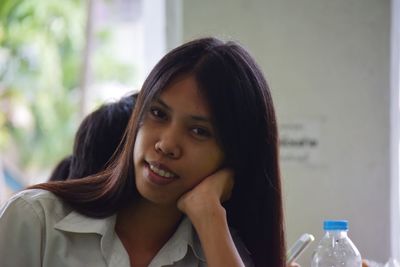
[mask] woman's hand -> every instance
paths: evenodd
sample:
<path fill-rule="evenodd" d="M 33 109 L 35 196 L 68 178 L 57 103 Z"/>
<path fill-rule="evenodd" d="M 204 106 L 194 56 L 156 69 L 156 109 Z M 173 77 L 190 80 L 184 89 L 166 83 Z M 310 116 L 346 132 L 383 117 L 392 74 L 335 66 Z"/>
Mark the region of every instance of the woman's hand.
<path fill-rule="evenodd" d="M 191 190 L 182 195 L 178 201 L 178 208 L 188 216 L 194 226 L 199 237 L 205 254 L 208 266 L 237 266 L 243 267 L 244 264 L 237 250 L 229 230 L 225 209 L 222 207 L 221 203 L 229 199 L 234 185 L 233 171 L 226 169 L 222 169 L 207 177 Z"/>
<path fill-rule="evenodd" d="M 181 196 L 177 203 L 178 208 L 192 219 L 200 218 L 209 214 L 210 213 L 215 212 L 215 208 L 221 208 L 221 203 L 229 199 L 234 185 L 233 172 L 229 169 L 222 169 L 207 177 L 191 190 Z"/>

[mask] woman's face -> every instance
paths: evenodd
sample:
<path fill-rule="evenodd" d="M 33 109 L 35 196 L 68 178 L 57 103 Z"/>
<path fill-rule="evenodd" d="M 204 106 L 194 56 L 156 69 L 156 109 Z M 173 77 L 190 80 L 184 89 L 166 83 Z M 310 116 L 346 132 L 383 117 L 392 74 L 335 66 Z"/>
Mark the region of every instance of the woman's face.
<path fill-rule="evenodd" d="M 211 122 L 211 115 L 205 99 L 201 96 L 195 79 L 191 76 L 185 76 L 176 80 L 163 90 L 161 94 L 152 101 L 150 108 L 144 116 L 135 141 L 134 153 L 135 180 L 138 191 L 142 197 L 154 203 L 165 205 L 176 205 L 176 201 L 186 192 L 194 187 L 205 178 L 220 168 L 224 159 L 224 154 L 216 140 L 215 131 Z"/>

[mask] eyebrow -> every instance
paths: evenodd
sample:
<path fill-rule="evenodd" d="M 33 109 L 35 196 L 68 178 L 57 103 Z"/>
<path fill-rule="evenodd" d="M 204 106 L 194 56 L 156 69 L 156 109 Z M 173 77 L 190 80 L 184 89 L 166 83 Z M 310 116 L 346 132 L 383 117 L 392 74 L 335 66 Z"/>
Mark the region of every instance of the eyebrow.
<path fill-rule="evenodd" d="M 211 123 L 211 119 L 207 117 L 195 115 L 190 115 L 190 118 L 193 120 L 202 122 Z M 163 99 L 158 98 L 156 98 L 155 101 L 169 111 L 173 110 L 162 100 Z"/>

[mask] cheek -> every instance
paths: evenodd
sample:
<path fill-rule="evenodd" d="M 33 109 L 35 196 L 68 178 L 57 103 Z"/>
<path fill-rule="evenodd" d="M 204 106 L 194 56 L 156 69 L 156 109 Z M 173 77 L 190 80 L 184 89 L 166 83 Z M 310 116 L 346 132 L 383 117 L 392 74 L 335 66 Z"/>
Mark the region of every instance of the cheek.
<path fill-rule="evenodd" d="M 133 153 L 134 161 L 135 163 L 140 160 L 140 158 L 143 153 L 144 149 L 144 145 L 145 139 L 143 133 L 143 131 L 139 129 L 139 130 L 136 137 L 134 145 Z"/>
<path fill-rule="evenodd" d="M 157 130 L 148 126 L 144 125 L 142 125 L 139 129 L 137 133 L 134 145 L 133 154 L 135 164 L 136 163 L 140 163 L 140 161 L 144 159 L 143 158 L 148 151 L 153 151 L 154 149 L 158 134 Z"/>
<path fill-rule="evenodd" d="M 202 151 L 197 151 L 197 153 L 194 153 L 195 157 L 192 161 L 197 163 L 198 164 L 192 165 L 196 171 L 203 178 L 215 172 L 219 169 L 220 169 L 222 165 L 224 160 L 224 156 L 223 152 L 219 149 L 214 148 L 212 149 L 206 149 Z"/>
<path fill-rule="evenodd" d="M 210 158 L 210 162 L 209 164 L 214 166 L 215 171 L 220 169 L 221 168 L 224 161 L 224 155 L 222 151 L 218 149 L 218 150 L 211 154 Z"/>

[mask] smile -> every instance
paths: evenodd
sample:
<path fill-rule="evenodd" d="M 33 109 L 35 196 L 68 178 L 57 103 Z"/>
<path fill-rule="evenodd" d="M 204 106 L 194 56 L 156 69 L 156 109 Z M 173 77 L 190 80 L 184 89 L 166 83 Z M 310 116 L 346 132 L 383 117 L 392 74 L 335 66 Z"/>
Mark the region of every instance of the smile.
<path fill-rule="evenodd" d="M 158 175 L 165 178 L 173 178 L 177 177 L 177 175 L 169 171 L 164 169 L 164 168 L 156 166 L 153 164 L 149 163 L 149 167 L 151 171 L 152 171 Z"/>

